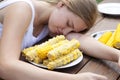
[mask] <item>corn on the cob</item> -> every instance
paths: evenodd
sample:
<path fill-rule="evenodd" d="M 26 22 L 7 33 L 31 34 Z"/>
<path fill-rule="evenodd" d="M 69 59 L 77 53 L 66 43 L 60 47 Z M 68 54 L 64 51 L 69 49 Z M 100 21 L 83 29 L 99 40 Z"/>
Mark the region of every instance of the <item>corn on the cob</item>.
<path fill-rule="evenodd" d="M 115 42 L 113 45 L 113 47 L 120 50 L 120 42 Z"/>
<path fill-rule="evenodd" d="M 74 39 L 70 41 L 69 42 L 58 47 L 50 51 L 49 51 L 47 55 L 50 60 L 54 60 L 59 57 L 65 55 L 69 53 L 75 49 L 79 48 L 80 45 L 79 41 L 78 41 Z"/>
<path fill-rule="evenodd" d="M 48 69 L 52 70 L 57 67 L 63 66 L 63 65 L 67 64 L 76 59 L 80 56 L 82 55 L 82 54 L 79 49 L 75 49 L 75 50 L 68 54 L 64 56 L 62 56 L 59 58 L 53 61 L 49 62 L 48 63 L 47 65 Z"/>
<path fill-rule="evenodd" d="M 28 60 L 35 62 L 39 62 L 46 58 L 47 56 L 48 51 L 49 51 L 54 48 L 51 46 L 59 42 L 60 41 L 64 40 L 66 38 L 62 35 L 59 36 L 55 37 L 51 39 L 50 39 L 47 41 L 39 45 L 34 46 L 29 48 L 24 49 L 22 52 L 26 57 Z M 38 58 L 39 56 L 39 60 Z"/>
<path fill-rule="evenodd" d="M 52 49 L 56 48 L 61 45 L 68 42 L 68 40 L 62 40 L 62 41 L 60 41 L 58 40 L 59 42 L 58 43 L 54 44 L 50 41 L 51 43 L 49 44 L 49 43 L 45 46 L 44 47 L 40 48 L 37 49 L 37 52 L 40 59 L 44 59 L 47 58 L 47 55 L 49 51 L 51 51 Z M 52 44 L 51 43 L 52 43 Z"/>
<path fill-rule="evenodd" d="M 120 49 L 120 24 L 118 24 L 115 35 L 114 40 L 114 42 L 113 47 L 114 47 L 118 49 Z"/>
<path fill-rule="evenodd" d="M 47 45 L 47 44 L 51 44 L 51 45 L 55 44 L 60 41 L 65 39 L 66 38 L 62 35 L 54 37 L 51 39 L 50 39 L 47 41 L 39 45 L 36 45 L 32 47 L 27 48 L 22 51 L 24 53 L 26 53 L 31 50 L 36 49 L 36 47 L 38 47 L 42 46 L 43 47 Z"/>
<path fill-rule="evenodd" d="M 116 33 L 115 34 L 113 47 L 119 49 L 120 49 L 120 25 L 119 23 L 116 29 Z"/>
<path fill-rule="evenodd" d="M 112 36 L 110 38 L 107 42 L 106 45 L 112 47 L 113 47 L 114 41 L 114 39 L 116 31 L 114 32 L 113 32 Z"/>
<path fill-rule="evenodd" d="M 36 49 L 38 56 L 40 59 L 44 59 L 47 58 L 47 53 L 54 48 L 52 48 L 52 45 L 48 44 L 47 44 L 43 47 L 41 46 Z"/>
<path fill-rule="evenodd" d="M 22 52 L 24 56 L 25 56 L 27 60 L 32 61 L 36 63 L 38 63 L 42 61 L 39 57 L 38 59 L 38 56 L 36 52 L 36 50 L 37 44 L 36 46 L 24 49 Z"/>
<path fill-rule="evenodd" d="M 37 54 L 36 55 L 36 50 L 32 49 L 34 50 L 28 51 L 29 52 L 25 53 L 26 59 L 30 60 L 31 61 L 32 61 L 36 58 Z"/>
<path fill-rule="evenodd" d="M 70 42 L 66 39 L 61 41 L 60 41 L 57 43 L 53 45 L 52 46 L 53 49 L 58 47 L 64 44 Z"/>
<path fill-rule="evenodd" d="M 43 65 L 45 66 L 49 65 L 47 64 L 53 60 L 46 59 L 44 60 L 43 61 Z"/>
<path fill-rule="evenodd" d="M 115 37 L 114 41 L 116 42 L 120 42 L 120 24 L 118 24 L 115 35 Z"/>
<path fill-rule="evenodd" d="M 26 49 L 22 50 L 23 55 L 25 55 L 30 51 L 36 48 L 37 45 L 27 48 L 24 48 Z"/>
<path fill-rule="evenodd" d="M 106 43 L 110 38 L 112 36 L 112 32 L 110 31 L 106 31 L 108 32 L 104 32 L 98 40 L 99 41 L 103 43 L 103 44 L 107 44 Z"/>
<path fill-rule="evenodd" d="M 62 34 L 61 36 L 53 37 L 55 38 L 50 39 L 47 41 L 39 45 L 34 46 L 29 48 L 27 48 L 22 51 L 25 56 L 27 60 L 34 62 L 38 64 L 41 62 L 45 65 L 48 66 L 48 69 L 54 69 L 56 67 L 64 65 L 78 58 L 81 54 L 81 52 L 76 48 L 79 48 L 80 44 L 79 41 L 78 41 L 74 39 L 70 41 L 66 39 L 65 38 Z"/>
<path fill-rule="evenodd" d="M 53 37 L 53 38 L 48 40 L 47 42 L 51 44 L 52 45 L 58 43 L 60 41 L 65 40 L 65 36 L 63 35 L 58 35 L 60 36 Z"/>
<path fill-rule="evenodd" d="M 38 64 L 43 61 L 44 60 L 42 60 L 37 56 L 36 56 L 33 62 Z"/>
<path fill-rule="evenodd" d="M 41 45 L 40 44 L 37 50 L 37 53 L 39 57 L 39 58 L 44 59 L 47 57 L 47 53 L 54 48 L 51 46 L 59 42 L 60 41 L 64 40 L 66 38 L 62 35 L 59 36 L 55 37 L 51 39 L 50 39 Z"/>

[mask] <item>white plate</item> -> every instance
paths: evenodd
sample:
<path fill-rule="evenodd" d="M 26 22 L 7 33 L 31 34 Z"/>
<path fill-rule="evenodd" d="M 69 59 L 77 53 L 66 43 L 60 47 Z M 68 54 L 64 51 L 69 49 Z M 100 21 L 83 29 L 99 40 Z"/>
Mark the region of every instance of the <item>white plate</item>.
<path fill-rule="evenodd" d="M 114 32 L 114 30 L 106 30 L 102 31 L 96 32 L 90 35 L 95 38 L 97 41 L 101 35 L 105 32 L 109 31 Z"/>
<path fill-rule="evenodd" d="M 82 55 L 77 59 L 75 60 L 70 63 L 60 67 L 55 68 L 55 69 L 59 69 L 71 67 L 76 65 L 82 61 L 83 57 L 83 55 Z M 46 68 L 48 68 L 42 64 L 37 64 L 33 62 L 29 62 L 32 64 L 39 67 Z"/>
<path fill-rule="evenodd" d="M 120 3 L 100 3 L 102 4 L 98 4 L 98 11 L 105 14 L 116 15 L 120 15 Z"/>

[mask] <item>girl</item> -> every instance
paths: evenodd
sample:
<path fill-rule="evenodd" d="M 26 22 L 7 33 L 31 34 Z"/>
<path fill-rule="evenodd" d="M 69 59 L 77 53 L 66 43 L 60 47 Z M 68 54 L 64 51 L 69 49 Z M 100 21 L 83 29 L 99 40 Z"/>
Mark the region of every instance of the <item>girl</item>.
<path fill-rule="evenodd" d="M 81 44 L 81 45 L 80 49 L 84 51 L 87 54 L 98 58 L 110 60 L 114 61 L 118 61 L 120 52 L 118 50 L 114 49 L 108 47 L 103 45 L 92 38 L 78 33 L 91 27 L 92 27 L 96 19 L 97 14 L 96 3 L 94 0 L 5 0 L 0 3 L 0 77 L 1 77 L 6 80 L 104 80 L 108 79 L 104 76 L 91 73 L 71 74 L 62 73 L 45 70 L 34 66 L 23 61 L 19 60 L 21 50 L 27 47 L 31 46 L 42 39 L 48 35 L 54 36 L 57 35 L 61 34 L 65 35 L 67 39 L 75 38 L 79 40 Z M 94 46 L 88 46 L 92 44 Z M 94 53 L 93 51 L 94 48 Z M 102 54 L 97 54 L 100 53 Z"/>

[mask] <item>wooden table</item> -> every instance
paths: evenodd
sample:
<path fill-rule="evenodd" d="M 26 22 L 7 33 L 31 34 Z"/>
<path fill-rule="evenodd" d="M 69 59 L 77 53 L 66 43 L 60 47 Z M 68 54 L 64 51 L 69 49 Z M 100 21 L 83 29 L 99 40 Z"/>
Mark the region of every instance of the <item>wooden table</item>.
<path fill-rule="evenodd" d="M 120 80 L 120 67 L 118 67 L 117 63 L 111 62 L 109 61 L 96 59 L 86 55 L 84 55 L 84 58 L 82 62 L 81 62 L 77 65 L 69 68 L 57 70 L 56 71 L 68 73 L 75 74 L 77 74 L 85 72 L 91 72 L 103 75 L 109 78 L 108 80 Z M 99 15 L 95 25 L 94 26 L 94 27 L 89 30 L 89 31 L 85 34 L 90 35 L 95 32 L 99 31 L 112 29 L 116 29 L 118 23 L 120 23 L 120 16 L 114 16 L 108 15 L 110 16 L 106 15 Z M 115 2 L 119 2 L 120 4 L 120 0 L 104 0 L 100 3 Z"/>

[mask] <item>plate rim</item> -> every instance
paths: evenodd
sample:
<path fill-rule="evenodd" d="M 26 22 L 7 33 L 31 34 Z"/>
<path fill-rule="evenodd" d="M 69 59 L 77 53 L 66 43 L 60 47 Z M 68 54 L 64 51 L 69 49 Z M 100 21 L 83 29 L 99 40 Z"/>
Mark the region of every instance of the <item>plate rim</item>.
<path fill-rule="evenodd" d="M 103 33 L 109 31 L 114 32 L 115 30 L 116 29 L 112 29 L 108 30 L 104 30 L 95 32 L 90 35 L 92 37 L 96 39 L 97 38 L 93 36 L 99 33 Z"/>
<path fill-rule="evenodd" d="M 74 66 L 78 64 L 83 60 L 83 54 L 81 54 L 81 56 L 75 60 L 63 66 L 57 67 L 55 69 L 62 69 L 62 68 L 68 68 Z M 46 66 L 43 65 L 43 64 L 38 64 L 31 61 L 28 62 L 38 67 L 45 68 L 45 69 L 48 69 Z M 72 63 L 75 63 L 75 64 L 72 64 Z M 76 62 L 76 63 L 75 62 Z M 71 64 L 72 64 L 72 65 Z"/>
<path fill-rule="evenodd" d="M 103 11 L 99 8 L 102 8 L 104 6 L 108 6 L 112 4 L 113 6 L 113 4 L 119 6 L 120 6 L 120 3 L 116 3 L 115 2 L 111 3 L 102 3 L 97 5 L 97 8 L 100 13 L 112 15 L 120 15 L 120 11 L 119 13 L 111 13 Z"/>

